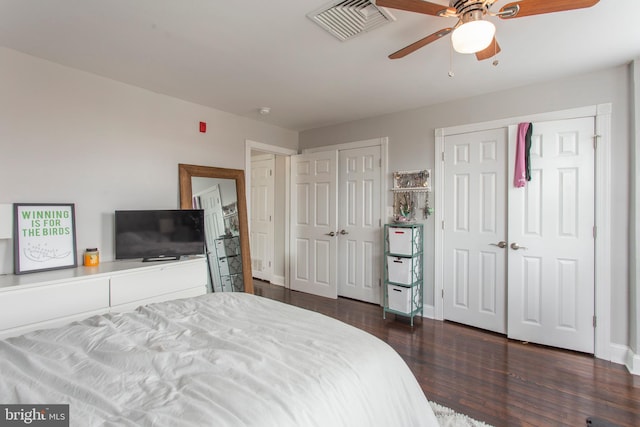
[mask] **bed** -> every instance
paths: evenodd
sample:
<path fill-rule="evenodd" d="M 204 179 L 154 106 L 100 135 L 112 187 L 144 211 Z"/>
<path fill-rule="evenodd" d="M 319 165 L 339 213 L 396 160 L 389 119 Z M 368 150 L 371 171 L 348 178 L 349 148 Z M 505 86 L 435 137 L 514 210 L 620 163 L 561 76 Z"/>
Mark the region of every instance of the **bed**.
<path fill-rule="evenodd" d="M 0 401 L 4 404 L 69 404 L 71 425 L 94 426 L 258 426 L 262 427 L 345 426 L 355 427 L 386 426 L 438 426 L 437 420 L 415 377 L 397 353 L 384 342 L 363 331 L 326 316 L 265 298 L 245 293 L 214 293 L 197 297 L 141 306 L 133 312 L 97 316 L 56 329 L 43 330 L 0 341 Z"/>

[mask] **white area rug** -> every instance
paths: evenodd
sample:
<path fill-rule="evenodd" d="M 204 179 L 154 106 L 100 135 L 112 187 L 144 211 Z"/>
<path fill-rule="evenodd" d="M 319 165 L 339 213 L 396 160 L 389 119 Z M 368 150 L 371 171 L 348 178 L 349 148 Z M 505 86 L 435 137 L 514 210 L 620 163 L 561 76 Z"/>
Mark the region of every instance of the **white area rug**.
<path fill-rule="evenodd" d="M 471 418 L 463 414 L 458 413 L 449 408 L 430 401 L 431 406 L 441 427 L 493 427 L 488 424 Z"/>

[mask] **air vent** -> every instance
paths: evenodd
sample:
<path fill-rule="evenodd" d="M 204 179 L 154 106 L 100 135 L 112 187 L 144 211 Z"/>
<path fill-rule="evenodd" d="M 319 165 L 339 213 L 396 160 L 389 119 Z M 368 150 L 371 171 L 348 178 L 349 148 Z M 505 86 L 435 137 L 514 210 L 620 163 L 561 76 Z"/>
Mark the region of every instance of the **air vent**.
<path fill-rule="evenodd" d="M 334 1 L 306 15 L 312 20 L 341 41 L 345 41 L 362 33 L 367 32 L 389 22 L 395 21 L 395 19 L 389 12 L 382 8 L 379 8 L 369 0 L 346 0 L 344 1 Z"/>

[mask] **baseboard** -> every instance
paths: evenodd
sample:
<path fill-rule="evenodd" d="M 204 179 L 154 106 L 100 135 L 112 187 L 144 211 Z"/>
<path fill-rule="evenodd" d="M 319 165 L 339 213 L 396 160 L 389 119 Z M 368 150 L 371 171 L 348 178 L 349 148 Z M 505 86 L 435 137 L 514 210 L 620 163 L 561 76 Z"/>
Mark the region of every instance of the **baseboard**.
<path fill-rule="evenodd" d="M 610 350 L 611 362 L 613 363 L 625 365 L 625 366 L 630 373 L 634 375 L 640 375 L 640 355 L 635 354 L 628 346 L 617 344 L 610 344 Z"/>
<path fill-rule="evenodd" d="M 636 354 L 629 348 L 627 353 L 627 357 L 625 365 L 630 373 L 634 375 L 640 375 L 640 355 Z"/>
<path fill-rule="evenodd" d="M 276 285 L 281 286 L 285 286 L 285 277 L 283 276 L 272 275 L 270 283 Z"/>
<path fill-rule="evenodd" d="M 640 355 L 634 353 L 628 346 L 612 343 L 610 346 L 610 362 L 618 364 L 625 365 L 629 372 L 634 375 L 640 375 Z M 425 305 L 423 308 L 423 317 L 435 319 L 435 306 Z"/>
<path fill-rule="evenodd" d="M 435 306 L 430 305 L 427 305 L 423 306 L 423 317 L 425 317 L 431 319 L 435 319 Z"/>
<path fill-rule="evenodd" d="M 631 351 L 627 346 L 612 343 L 610 346 L 610 361 L 614 363 L 626 365 L 627 361 L 628 355 Z"/>

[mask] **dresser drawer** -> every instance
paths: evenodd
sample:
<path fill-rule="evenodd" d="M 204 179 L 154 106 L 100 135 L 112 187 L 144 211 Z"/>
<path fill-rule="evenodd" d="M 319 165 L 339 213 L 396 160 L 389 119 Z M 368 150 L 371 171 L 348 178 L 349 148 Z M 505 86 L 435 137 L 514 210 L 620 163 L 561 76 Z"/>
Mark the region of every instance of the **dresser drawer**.
<path fill-rule="evenodd" d="M 110 282 L 111 298 L 110 305 L 115 306 L 136 302 L 147 303 L 143 300 L 157 300 L 157 296 L 172 293 L 196 287 L 206 288 L 207 280 L 206 261 L 203 259 L 196 262 L 189 262 L 167 265 L 160 268 L 121 274 L 113 275 Z"/>
<path fill-rule="evenodd" d="M 56 284 L 49 284 L 45 286 L 21 287 L 0 293 L 0 330 L 37 323 L 99 310 L 108 311 L 109 293 L 109 281 L 107 277 L 94 279 L 76 280 L 71 282 Z"/>

